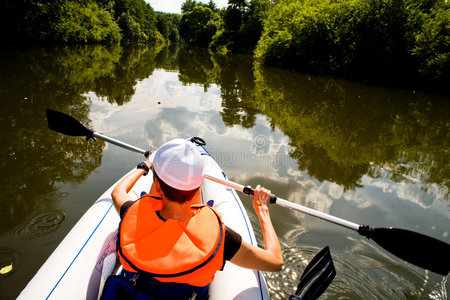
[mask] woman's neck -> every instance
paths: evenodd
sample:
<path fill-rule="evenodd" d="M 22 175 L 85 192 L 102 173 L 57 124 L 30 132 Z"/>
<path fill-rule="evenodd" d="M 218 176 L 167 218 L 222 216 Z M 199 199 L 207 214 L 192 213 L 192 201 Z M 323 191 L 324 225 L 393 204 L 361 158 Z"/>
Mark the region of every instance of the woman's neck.
<path fill-rule="evenodd" d="M 189 201 L 182 203 L 180 203 L 168 200 L 167 198 L 163 196 L 163 207 L 160 212 L 161 216 L 166 219 L 175 219 L 181 221 L 185 221 L 192 217 L 191 205 L 201 203 L 201 193 L 196 193 L 194 197 Z"/>
<path fill-rule="evenodd" d="M 190 201 L 181 204 L 179 203 L 167 200 L 163 205 L 163 207 L 160 212 L 160 215 L 165 219 L 175 219 L 181 221 L 185 221 L 191 218 L 192 214 L 190 206 Z"/>

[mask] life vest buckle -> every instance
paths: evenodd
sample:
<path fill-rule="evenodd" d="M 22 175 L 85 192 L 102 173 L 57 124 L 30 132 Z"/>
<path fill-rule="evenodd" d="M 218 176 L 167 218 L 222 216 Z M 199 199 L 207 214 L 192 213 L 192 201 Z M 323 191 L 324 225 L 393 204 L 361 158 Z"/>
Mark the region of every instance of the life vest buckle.
<path fill-rule="evenodd" d="M 137 279 L 138 279 L 140 274 L 136 272 L 132 278 L 130 280 L 129 278 L 129 282 L 133 285 L 131 286 L 136 287 Z"/>

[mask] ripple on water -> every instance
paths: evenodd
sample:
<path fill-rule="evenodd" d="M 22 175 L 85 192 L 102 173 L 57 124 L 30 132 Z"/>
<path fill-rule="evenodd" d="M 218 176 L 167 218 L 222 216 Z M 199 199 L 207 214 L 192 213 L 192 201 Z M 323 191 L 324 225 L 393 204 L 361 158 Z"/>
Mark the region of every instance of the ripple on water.
<path fill-rule="evenodd" d="M 351 263 L 347 260 L 342 258 L 331 250 L 334 263 L 337 271 L 337 275 L 334 280 L 324 293 L 320 299 L 388 299 L 389 294 L 384 293 L 381 289 L 379 283 L 373 282 L 373 278 L 369 277 L 365 272 Z M 299 282 L 301 275 L 309 262 L 321 249 L 312 247 L 303 248 L 289 247 L 283 244 L 284 266 L 281 272 L 271 273 L 267 272 L 266 275 L 272 299 L 287 299 L 294 293 Z"/>
<path fill-rule="evenodd" d="M 31 240 L 45 236 L 53 232 L 59 228 L 64 222 L 67 216 L 64 212 L 60 211 L 50 211 L 38 215 L 33 218 L 30 222 L 20 227 L 16 230 L 15 234 L 21 238 L 27 240 Z"/>
<path fill-rule="evenodd" d="M 344 252 L 330 250 L 337 273 L 335 279 L 320 298 L 321 300 L 330 299 L 348 300 L 359 299 L 377 300 L 384 299 L 420 299 L 448 300 L 446 287 L 447 283 L 447 277 L 437 277 L 437 275 L 397 260 L 378 247 L 362 240 L 352 247 L 348 248 Z M 291 246 L 281 241 L 285 264 L 281 272 L 265 272 L 272 299 L 287 299 L 294 293 L 302 273 L 308 264 L 322 248 Z M 431 281 L 429 277 L 434 277 Z"/>
<path fill-rule="evenodd" d="M 310 248 L 301 250 L 294 247 L 290 247 L 287 245 L 282 243 L 284 263 L 283 269 L 279 272 L 266 272 L 266 276 L 272 299 L 288 299 L 290 295 L 294 294 L 302 273 L 308 263 L 320 249 Z"/>

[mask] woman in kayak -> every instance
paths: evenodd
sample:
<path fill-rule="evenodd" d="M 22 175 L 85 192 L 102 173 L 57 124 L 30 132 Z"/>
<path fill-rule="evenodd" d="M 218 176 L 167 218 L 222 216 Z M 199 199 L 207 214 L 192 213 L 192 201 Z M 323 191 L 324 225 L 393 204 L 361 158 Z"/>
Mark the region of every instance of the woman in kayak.
<path fill-rule="evenodd" d="M 213 208 L 201 204 L 201 187 L 203 180 L 203 160 L 200 153 L 191 142 L 181 139 L 175 139 L 164 144 L 157 150 L 152 164 L 148 160 L 142 163 L 119 183 L 111 193 L 114 205 L 121 218 L 118 239 L 118 254 L 127 278 L 135 284 L 137 292 L 156 299 L 206 299 L 208 295 L 208 286 L 213 281 L 215 272 L 224 268 L 225 261 L 229 261 L 241 267 L 264 271 L 280 271 L 284 263 L 280 245 L 271 221 L 268 206 L 271 195 L 270 191 L 258 185 L 254 192 L 253 206 L 261 224 L 264 241 L 264 249 L 249 244 L 236 232 L 224 225 L 219 215 Z M 142 175 L 146 176 L 149 171 L 153 172 L 153 181 L 150 193 L 133 202 L 127 194 Z"/>

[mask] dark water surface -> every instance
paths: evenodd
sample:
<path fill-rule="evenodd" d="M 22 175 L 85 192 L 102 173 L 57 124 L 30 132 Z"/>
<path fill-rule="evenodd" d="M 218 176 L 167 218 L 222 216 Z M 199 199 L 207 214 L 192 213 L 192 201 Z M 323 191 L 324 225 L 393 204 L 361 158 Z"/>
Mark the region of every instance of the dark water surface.
<path fill-rule="evenodd" d="M 0 204 L 0 268 L 12 265 L 12 271 L 0 275 L 1 299 L 14 299 L 66 234 L 94 201 L 113 183 L 143 159 L 138 155 L 99 141 L 87 143 L 83 138 L 66 137 L 47 130 L 45 107 L 68 113 L 102 133 L 142 148 L 155 149 L 167 140 L 178 137 L 201 136 L 208 142 L 207 147 L 232 180 L 251 185 L 262 184 L 283 198 L 356 223 L 379 227 L 390 226 L 414 230 L 450 243 L 449 189 L 450 185 L 450 98 L 409 90 L 397 90 L 253 65 L 249 56 L 217 56 L 200 49 L 85 46 L 81 47 L 10 49 L 0 51 L 0 155 L 1 181 Z M 272 218 L 284 250 L 285 267 L 280 273 L 266 273 L 273 299 L 286 299 L 293 291 L 306 264 L 323 246 L 330 245 L 338 275 L 321 299 L 448 299 L 448 278 L 429 272 L 400 260 L 354 232 L 315 218 L 277 206 L 272 206 Z M 242 195 L 259 239 L 261 234 L 256 217 L 246 197 Z"/>

